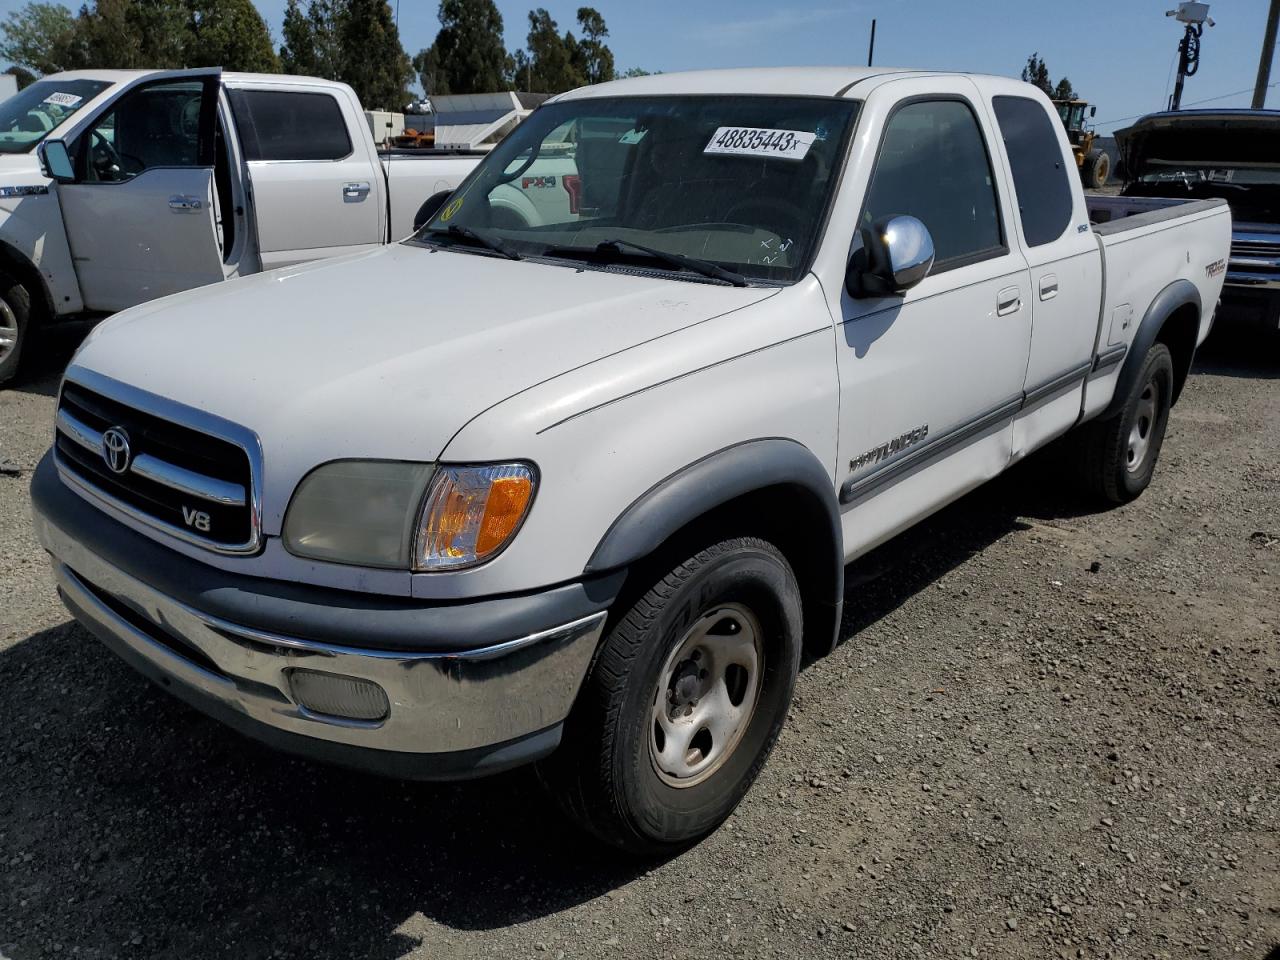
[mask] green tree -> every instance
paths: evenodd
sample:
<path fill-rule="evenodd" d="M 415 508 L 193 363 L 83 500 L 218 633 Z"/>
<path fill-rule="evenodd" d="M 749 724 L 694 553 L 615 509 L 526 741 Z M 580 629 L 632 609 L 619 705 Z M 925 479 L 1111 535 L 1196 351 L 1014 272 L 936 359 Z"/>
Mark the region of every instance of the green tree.
<path fill-rule="evenodd" d="M 440 58 L 437 46 L 433 43 L 430 47 L 420 50 L 412 59 L 412 66 L 418 77 L 420 85 L 426 95 L 444 95 L 450 93 L 448 80 L 440 64 Z"/>
<path fill-rule="evenodd" d="M 585 7 L 577 9 L 577 19 L 583 36 L 576 46 L 577 67 L 584 76 L 587 83 L 594 84 L 613 80 L 616 74 L 613 54 L 603 40 L 609 35 L 603 16 L 593 8 Z"/>
<path fill-rule="evenodd" d="M 551 94 L 563 92 L 586 84 L 586 78 L 579 65 L 578 42 L 568 30 L 563 36 L 558 31 L 558 25 L 545 9 L 539 8 L 529 12 L 528 52 L 531 62 L 529 71 L 532 90 Z"/>
<path fill-rule="evenodd" d="M 0 57 L 37 75 L 59 71 L 79 65 L 75 54 L 77 21 L 69 9 L 57 3 L 31 2 L 21 9 L 10 14 L 0 28 L 4 38 L 0 45 Z"/>
<path fill-rule="evenodd" d="M 339 0 L 311 0 L 305 12 L 298 0 L 289 0 L 285 13 L 282 32 L 284 41 L 279 53 L 282 69 L 287 73 L 337 79 L 342 69 L 338 32 Z"/>
<path fill-rule="evenodd" d="M 494 92 L 509 86 L 508 56 L 503 43 L 503 19 L 493 0 L 441 0 L 439 11 L 441 27 L 432 46 L 420 52 L 415 59 L 415 67 L 426 92 L 430 94 Z"/>
<path fill-rule="evenodd" d="M 1076 94 L 1070 82 L 1065 76 L 1055 85 L 1052 81 L 1046 62 L 1035 52 L 1029 58 L 1021 73 L 1021 79 L 1032 84 L 1040 89 L 1052 99 L 1065 100 L 1076 99 Z"/>
<path fill-rule="evenodd" d="M 1021 73 L 1021 79 L 1039 88 L 1048 95 L 1052 95 L 1053 87 L 1047 66 L 1044 60 L 1039 57 L 1038 52 L 1034 52 L 1028 59 Z"/>
<path fill-rule="evenodd" d="M 620 75 L 625 78 L 634 78 L 652 75 L 652 72 L 639 67 L 630 67 Z"/>
<path fill-rule="evenodd" d="M 339 78 L 353 87 L 365 107 L 380 109 L 400 109 L 409 99 L 408 86 L 413 76 L 412 65 L 402 46 L 392 12 L 387 0 L 347 0 L 338 23 L 338 36 L 342 53 L 342 67 Z"/>
<path fill-rule="evenodd" d="M 280 67 L 266 24 L 250 0 L 188 0 L 190 15 L 190 37 L 186 53 L 187 66 L 222 66 L 230 70 L 257 72 L 279 72 Z"/>

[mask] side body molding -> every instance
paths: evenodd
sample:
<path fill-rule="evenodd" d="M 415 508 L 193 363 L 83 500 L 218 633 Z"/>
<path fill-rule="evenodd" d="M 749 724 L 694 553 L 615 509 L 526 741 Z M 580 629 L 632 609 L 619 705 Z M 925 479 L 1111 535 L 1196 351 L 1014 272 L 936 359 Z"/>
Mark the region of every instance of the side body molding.
<path fill-rule="evenodd" d="M 1178 309 L 1188 305 L 1194 306 L 1197 312 L 1197 319 L 1202 315 L 1203 307 L 1199 292 L 1192 282 L 1185 279 L 1178 279 L 1166 287 L 1155 297 L 1142 318 L 1123 364 L 1112 401 L 1098 418 L 1102 419 L 1117 414 L 1137 377 L 1148 351 L 1159 335 L 1166 320 Z M 1184 383 L 1186 371 L 1182 370 L 1176 380 L 1177 384 Z M 1177 399 L 1178 389 L 1175 385 L 1173 400 Z"/>
<path fill-rule="evenodd" d="M 709 513 L 745 495 L 780 489 L 795 498 L 794 516 L 770 519 L 793 534 L 792 560 L 803 554 L 795 570 L 805 601 L 805 648 L 816 656 L 829 652 L 837 643 L 843 601 L 844 559 L 840 515 L 832 477 L 813 453 L 800 443 L 782 438 L 763 438 L 730 446 L 690 464 L 651 487 L 615 520 L 590 557 L 584 572 L 589 575 L 621 568 L 648 556 L 668 538 Z"/>

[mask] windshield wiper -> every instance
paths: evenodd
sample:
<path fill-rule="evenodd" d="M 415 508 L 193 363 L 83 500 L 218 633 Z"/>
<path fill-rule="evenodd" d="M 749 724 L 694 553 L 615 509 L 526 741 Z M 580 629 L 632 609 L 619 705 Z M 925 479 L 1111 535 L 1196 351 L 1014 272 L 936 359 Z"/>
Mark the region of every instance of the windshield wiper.
<path fill-rule="evenodd" d="M 593 248 L 565 247 L 548 249 L 544 254 L 551 256 L 578 256 L 585 255 L 603 256 L 620 253 L 625 249 L 633 250 L 662 262 L 678 270 L 687 270 L 740 287 L 749 286 L 749 281 L 745 276 L 707 261 L 650 247 L 624 239 L 608 239 L 599 243 Z"/>
<path fill-rule="evenodd" d="M 453 239 L 469 241 L 479 246 L 494 252 L 508 259 L 515 260 L 522 260 L 523 256 L 519 253 L 498 240 L 487 236 L 467 227 L 454 224 L 449 226 L 444 232 L 437 229 L 428 231 L 428 234 L 444 234 Z"/>

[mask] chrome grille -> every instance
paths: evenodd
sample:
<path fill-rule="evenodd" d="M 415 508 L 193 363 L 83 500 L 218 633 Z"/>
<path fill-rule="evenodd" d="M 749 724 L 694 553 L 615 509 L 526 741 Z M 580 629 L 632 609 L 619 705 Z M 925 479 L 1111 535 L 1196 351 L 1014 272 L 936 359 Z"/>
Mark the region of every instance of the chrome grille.
<path fill-rule="evenodd" d="M 55 450 L 63 473 L 87 491 L 151 525 L 189 541 L 223 552 L 248 552 L 258 546 L 250 455 L 242 445 L 119 401 L 68 379 L 64 384 L 57 411 Z M 116 449 L 115 464 L 109 446 L 119 447 L 122 437 L 128 453 Z"/>

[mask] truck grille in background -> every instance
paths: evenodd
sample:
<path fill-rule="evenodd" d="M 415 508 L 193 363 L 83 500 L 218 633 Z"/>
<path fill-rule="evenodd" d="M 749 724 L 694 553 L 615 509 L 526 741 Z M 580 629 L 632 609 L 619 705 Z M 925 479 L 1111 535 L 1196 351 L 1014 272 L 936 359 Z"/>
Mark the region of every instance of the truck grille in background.
<path fill-rule="evenodd" d="M 1237 233 L 1233 238 L 1230 257 L 1228 279 L 1254 283 L 1280 280 L 1280 234 L 1273 235 L 1250 233 Z"/>
<path fill-rule="evenodd" d="M 252 469 L 247 451 L 235 443 L 135 409 L 68 380 L 64 385 L 57 412 L 55 449 L 60 466 L 82 484 L 114 501 L 132 513 L 187 540 L 218 549 L 241 552 L 256 547 L 252 500 Z M 103 434 L 116 427 L 128 437 L 129 455 L 124 472 L 113 471 L 104 455 Z"/>

